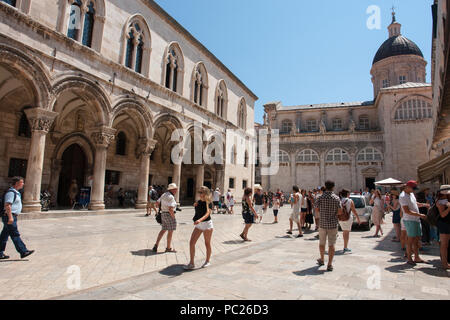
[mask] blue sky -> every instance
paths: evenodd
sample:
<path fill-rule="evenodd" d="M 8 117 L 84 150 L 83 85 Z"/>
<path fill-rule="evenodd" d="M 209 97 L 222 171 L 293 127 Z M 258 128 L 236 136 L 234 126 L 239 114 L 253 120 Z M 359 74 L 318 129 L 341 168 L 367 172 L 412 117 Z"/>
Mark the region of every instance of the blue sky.
<path fill-rule="evenodd" d="M 373 59 L 378 48 L 388 37 L 387 27 L 391 21 L 391 7 L 396 6 L 397 19 L 402 25 L 402 34 L 416 43 L 421 49 L 428 63 L 427 72 L 427 82 L 430 82 L 431 70 L 430 66 L 432 26 L 431 0 L 346 0 L 342 1 L 330 0 L 310 1 L 296 0 L 155 0 L 160 5 L 219 59 L 259 97 L 255 107 L 255 121 L 262 122 L 264 104 L 271 101 L 282 101 L 283 105 L 296 105 L 335 102 L 373 100 L 373 92 L 370 74 Z M 370 15 L 365 12 L 370 5 L 378 5 L 381 10 L 381 30 L 369 30 L 366 25 Z"/>

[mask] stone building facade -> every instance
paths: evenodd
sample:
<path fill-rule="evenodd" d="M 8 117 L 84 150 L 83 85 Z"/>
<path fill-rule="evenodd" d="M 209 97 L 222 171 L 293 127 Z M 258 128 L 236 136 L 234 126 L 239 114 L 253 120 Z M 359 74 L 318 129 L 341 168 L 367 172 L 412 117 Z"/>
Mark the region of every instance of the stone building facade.
<path fill-rule="evenodd" d="M 434 190 L 438 189 L 441 185 L 450 184 L 450 66 L 449 62 L 450 40 L 449 34 L 450 30 L 450 22 L 448 19 L 448 13 L 450 9 L 450 0 L 435 0 L 433 7 L 433 25 L 432 58 L 433 108 L 433 135 L 428 149 L 431 160 L 421 165 L 418 169 L 418 173 L 420 182 L 431 184 Z"/>
<path fill-rule="evenodd" d="M 101 210 L 105 208 L 105 184 L 110 184 L 116 192 L 119 188 L 137 191 L 137 208 L 146 207 L 148 184 L 165 185 L 173 181 L 180 186 L 179 201 L 192 204 L 196 189 L 203 184 L 223 189 L 234 189 L 237 200 L 243 195 L 240 185 L 244 180 L 250 185 L 254 183 L 254 168 L 247 163 L 242 165 L 230 160 L 234 155 L 222 153 L 218 164 L 173 163 L 171 154 L 176 142 L 170 141 L 174 129 L 183 129 L 186 136 L 193 136 L 195 124 L 200 122 L 200 151 L 215 137 L 225 138 L 226 130 L 233 130 L 249 141 L 253 141 L 254 104 L 257 98 L 237 77 L 197 40 L 153 1 L 146 0 L 0 0 L 0 116 L 3 120 L 0 135 L 0 188 L 6 189 L 10 175 L 27 175 L 24 196 L 24 212 L 40 211 L 39 197 L 42 189 L 49 187 L 58 206 L 66 206 L 68 189 L 72 180 L 76 180 L 79 187 L 92 186 L 90 209 Z M 181 152 L 188 150 L 187 144 Z"/>
<path fill-rule="evenodd" d="M 401 25 L 396 21 L 395 12 L 391 24 L 388 28 L 389 38 L 381 46 L 374 59 L 371 71 L 375 100 L 362 102 L 349 102 L 295 106 L 284 106 L 279 102 L 266 103 L 265 108 L 266 115 L 263 127 L 269 130 L 279 129 L 279 157 L 280 166 L 278 174 L 261 176 L 264 188 L 273 190 L 278 188 L 289 192 L 294 184 L 304 189 L 312 189 L 322 185 L 327 180 L 335 181 L 337 189 L 347 188 L 353 191 L 359 191 L 367 187 L 373 188 L 375 181 L 390 177 L 405 181 L 417 178 L 417 167 L 429 159 L 428 150 L 432 129 L 432 86 L 426 83 L 426 63 L 422 53 L 415 43 L 401 35 Z"/>

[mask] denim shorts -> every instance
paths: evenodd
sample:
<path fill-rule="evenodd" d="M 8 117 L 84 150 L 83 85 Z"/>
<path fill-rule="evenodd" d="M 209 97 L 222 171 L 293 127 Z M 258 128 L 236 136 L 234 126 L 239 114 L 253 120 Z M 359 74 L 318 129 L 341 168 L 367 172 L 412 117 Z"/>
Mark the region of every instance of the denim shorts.
<path fill-rule="evenodd" d="M 407 236 L 410 237 L 421 237 L 422 235 L 422 230 L 421 223 L 416 221 L 404 220 L 403 221 L 407 232 Z"/>

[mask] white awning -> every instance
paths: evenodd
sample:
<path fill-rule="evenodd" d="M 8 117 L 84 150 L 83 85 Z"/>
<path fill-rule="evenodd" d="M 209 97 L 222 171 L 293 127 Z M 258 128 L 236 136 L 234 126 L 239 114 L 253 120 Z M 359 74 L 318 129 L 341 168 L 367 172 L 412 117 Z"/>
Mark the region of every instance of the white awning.
<path fill-rule="evenodd" d="M 403 183 L 403 182 L 396 180 L 392 178 L 389 178 L 384 180 L 376 182 L 375 181 L 375 185 L 384 186 L 395 186 L 402 185 Z"/>

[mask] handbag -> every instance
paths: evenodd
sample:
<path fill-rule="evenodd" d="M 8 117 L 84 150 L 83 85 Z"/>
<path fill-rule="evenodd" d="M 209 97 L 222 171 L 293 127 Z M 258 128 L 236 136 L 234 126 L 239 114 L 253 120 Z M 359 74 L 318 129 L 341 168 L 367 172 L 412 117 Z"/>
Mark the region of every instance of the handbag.
<path fill-rule="evenodd" d="M 158 211 L 158 212 L 155 217 L 155 218 L 157 222 L 157 223 L 162 224 L 161 211 L 160 207 Z"/>
<path fill-rule="evenodd" d="M 341 221 L 348 221 L 350 218 L 350 212 L 347 210 L 346 205 L 348 201 L 348 200 L 344 203 L 343 204 L 343 214 L 339 216 L 338 215 L 338 220 Z"/>

